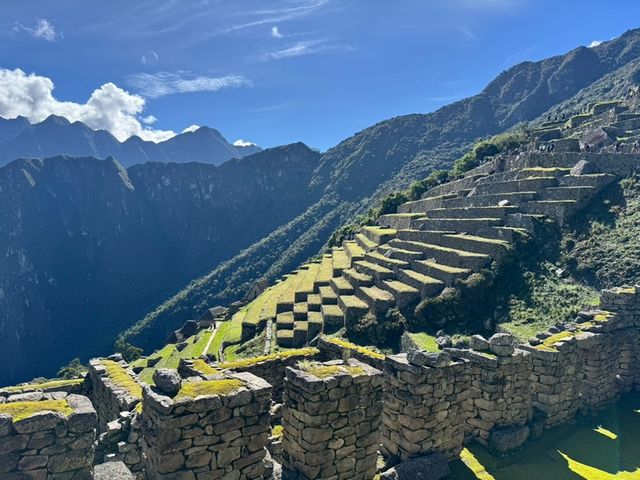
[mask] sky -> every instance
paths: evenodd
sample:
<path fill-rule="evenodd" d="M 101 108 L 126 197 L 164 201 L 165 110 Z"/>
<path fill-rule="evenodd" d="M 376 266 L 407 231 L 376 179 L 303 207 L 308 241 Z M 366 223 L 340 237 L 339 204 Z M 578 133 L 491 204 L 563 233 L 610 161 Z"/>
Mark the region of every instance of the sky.
<path fill-rule="evenodd" d="M 323 151 L 374 123 L 397 115 L 432 112 L 441 106 L 477 93 L 500 72 L 519 62 L 560 54 L 579 46 L 608 40 L 640 25 L 640 3 L 636 0 L 347 0 L 18 0 L 1 0 L 0 5 L 0 117 L 24 116 L 37 123 L 52 113 L 108 130 L 122 141 L 133 135 L 159 142 L 183 131 L 205 125 L 218 129 L 230 142 L 253 142 L 265 148 L 300 141 Z"/>

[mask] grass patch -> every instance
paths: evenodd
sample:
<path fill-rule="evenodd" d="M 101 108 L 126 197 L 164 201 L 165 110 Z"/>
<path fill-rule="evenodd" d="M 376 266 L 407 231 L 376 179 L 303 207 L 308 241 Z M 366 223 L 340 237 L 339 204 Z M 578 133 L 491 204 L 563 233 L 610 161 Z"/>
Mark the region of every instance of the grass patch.
<path fill-rule="evenodd" d="M 276 425 L 272 427 L 271 436 L 274 438 L 279 439 L 283 437 L 284 429 L 282 425 Z"/>
<path fill-rule="evenodd" d="M 226 362 L 219 364 L 217 368 L 224 369 L 235 369 L 246 368 L 262 362 L 301 356 L 300 357 L 312 356 L 318 354 L 319 350 L 317 348 L 307 347 L 308 348 L 286 350 L 272 354 Z"/>
<path fill-rule="evenodd" d="M 187 397 L 191 398 L 195 398 L 199 396 L 227 395 L 240 389 L 245 385 L 242 381 L 235 379 L 223 379 L 221 380 L 211 380 L 199 382 L 192 382 L 184 383 L 178 393 L 177 398 L 183 398 Z"/>
<path fill-rule="evenodd" d="M 59 387 L 78 385 L 83 383 L 84 379 L 80 378 L 78 379 L 60 380 L 46 381 L 46 382 L 23 385 L 12 386 L 3 388 L 0 388 L 0 392 L 17 393 L 28 392 L 38 390 L 46 390 Z"/>
<path fill-rule="evenodd" d="M 435 337 L 424 332 L 417 333 L 408 333 L 408 334 L 415 344 L 422 350 L 429 352 L 438 352 L 439 348 Z"/>
<path fill-rule="evenodd" d="M 34 415 L 38 413 L 48 411 L 56 413 L 60 413 L 68 417 L 73 411 L 73 410 L 66 400 L 46 400 L 44 401 L 31 401 L 15 402 L 0 404 L 0 414 L 7 414 L 11 416 L 14 422 L 18 422 Z"/>
<path fill-rule="evenodd" d="M 381 360 L 385 359 L 385 355 L 369 348 L 358 345 L 339 338 L 331 337 L 333 338 L 325 338 L 328 342 L 339 346 L 345 348 L 355 351 L 363 355 L 373 358 Z"/>
<path fill-rule="evenodd" d="M 565 331 L 552 335 L 544 340 L 541 344 L 535 347 L 536 349 L 546 351 L 556 352 L 557 350 L 555 347 L 556 344 L 574 337 L 574 333 L 568 331 Z"/>
<path fill-rule="evenodd" d="M 301 370 L 311 374 L 320 379 L 324 379 L 341 374 L 348 374 L 352 376 L 364 375 L 365 371 L 361 366 L 345 365 L 325 365 L 319 362 L 305 361 L 298 362 L 298 368 Z"/>
<path fill-rule="evenodd" d="M 128 372 L 118 363 L 114 361 L 105 359 L 100 362 L 102 364 L 110 381 L 115 385 L 121 388 L 125 391 L 132 397 L 136 399 L 142 399 L 142 388 Z"/>
<path fill-rule="evenodd" d="M 213 375 L 221 372 L 219 370 L 213 367 L 203 360 L 201 359 L 195 359 L 192 363 L 192 367 L 198 372 L 204 375 Z"/>

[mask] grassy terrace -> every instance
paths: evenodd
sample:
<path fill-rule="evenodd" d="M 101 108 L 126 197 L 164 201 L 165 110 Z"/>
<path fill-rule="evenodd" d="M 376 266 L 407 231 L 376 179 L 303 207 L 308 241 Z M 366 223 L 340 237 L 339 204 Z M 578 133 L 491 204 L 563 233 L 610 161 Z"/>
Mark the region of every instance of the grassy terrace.
<path fill-rule="evenodd" d="M 293 357 L 307 357 L 317 355 L 320 350 L 310 347 L 299 349 L 290 349 L 281 351 L 273 354 L 236 360 L 222 363 L 218 365 L 218 368 L 231 370 L 245 368 L 255 365 L 262 362 L 278 360 L 279 359 L 285 359 Z"/>
<path fill-rule="evenodd" d="M 228 395 L 244 387 L 245 384 L 241 381 L 236 379 L 223 379 L 219 380 L 208 380 L 200 382 L 192 382 L 184 383 L 178 393 L 177 398 L 185 398 L 183 397 L 195 398 L 199 396 Z"/>
<path fill-rule="evenodd" d="M 304 296 L 313 293 L 314 289 L 315 282 L 319 272 L 320 268 L 320 264 L 313 263 L 308 266 L 308 268 L 302 276 L 300 283 L 296 289 L 297 294 L 302 294 Z M 305 301 L 306 299 L 297 298 L 296 300 Z M 300 297 L 300 295 L 296 296 Z"/>
<path fill-rule="evenodd" d="M 299 369 L 315 376 L 320 379 L 323 379 L 346 373 L 352 376 L 356 376 L 364 374 L 365 372 L 363 368 L 359 366 L 343 365 L 325 365 L 319 362 L 303 361 L 298 364 Z"/>
<path fill-rule="evenodd" d="M 352 350 L 366 356 L 381 360 L 385 359 L 385 355 L 379 352 L 369 348 L 354 344 L 345 340 L 334 337 L 329 338 L 325 338 L 325 340 L 340 347 Z"/>
<path fill-rule="evenodd" d="M 6 414 L 11 416 L 14 422 L 18 422 L 39 413 L 48 411 L 68 416 L 73 413 L 73 409 L 68 404 L 66 400 L 46 400 L 44 401 L 23 401 L 0 404 L 0 415 Z"/>
<path fill-rule="evenodd" d="M 332 255 L 324 255 L 320 264 L 319 270 L 316 279 L 316 283 L 323 285 L 328 285 L 330 281 L 333 276 L 333 259 Z"/>
<path fill-rule="evenodd" d="M 538 480 L 542 479 L 565 480 L 640 480 L 640 394 L 636 393 L 624 398 L 618 403 L 597 416 L 580 421 L 577 425 L 566 425 L 546 431 L 540 439 L 528 441 L 522 451 L 506 458 L 496 458 L 478 444 L 471 444 L 463 453 L 461 460 L 452 463 L 452 479 L 461 480 Z"/>
<path fill-rule="evenodd" d="M 342 248 L 334 248 L 332 252 L 333 262 L 333 269 L 340 270 L 344 270 L 350 268 L 351 263 L 344 249 Z"/>
<path fill-rule="evenodd" d="M 69 386 L 79 385 L 85 380 L 81 378 L 76 379 L 60 380 L 54 380 L 45 382 L 13 386 L 0 388 L 0 392 L 15 393 L 21 393 L 39 390 L 46 390 Z"/>
<path fill-rule="evenodd" d="M 100 362 L 105 369 L 108 377 L 111 382 L 121 388 L 132 397 L 135 399 L 142 399 L 142 389 L 138 382 L 117 362 L 105 359 Z"/>
<path fill-rule="evenodd" d="M 306 272 L 306 265 L 303 270 L 300 270 L 287 279 L 286 286 L 283 290 L 278 300 L 278 305 L 291 305 L 291 309 L 295 301 L 295 294 Z"/>

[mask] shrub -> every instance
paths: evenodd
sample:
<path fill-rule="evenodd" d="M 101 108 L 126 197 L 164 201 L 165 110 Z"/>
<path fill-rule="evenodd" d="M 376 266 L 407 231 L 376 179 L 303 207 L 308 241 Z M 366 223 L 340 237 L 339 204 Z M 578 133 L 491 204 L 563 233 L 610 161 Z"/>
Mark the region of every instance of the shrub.
<path fill-rule="evenodd" d="M 349 328 L 349 334 L 360 343 L 371 344 L 383 347 L 397 347 L 401 336 L 407 327 L 407 322 L 403 315 L 396 308 L 388 310 L 384 319 L 380 319 L 370 312 Z"/>

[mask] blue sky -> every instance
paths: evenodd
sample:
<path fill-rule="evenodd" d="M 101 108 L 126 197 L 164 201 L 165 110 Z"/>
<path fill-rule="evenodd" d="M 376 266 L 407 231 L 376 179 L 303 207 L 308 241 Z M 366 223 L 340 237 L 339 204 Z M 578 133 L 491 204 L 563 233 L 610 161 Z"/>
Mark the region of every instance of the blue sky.
<path fill-rule="evenodd" d="M 0 115 L 7 117 L 22 114 L 35 121 L 52 112 L 82 120 L 94 128 L 106 128 L 122 139 L 134 133 L 158 141 L 195 124 L 217 127 L 229 140 L 245 139 L 267 147 L 301 140 L 322 151 L 375 122 L 397 115 L 432 111 L 447 103 L 477 93 L 499 72 L 520 61 L 540 59 L 622 34 L 626 30 L 640 26 L 640 3 L 635 0 L 600 1 L 590 0 L 346 0 L 231 1 L 213 0 L 108 0 L 3 0 L 0 4 Z"/>

